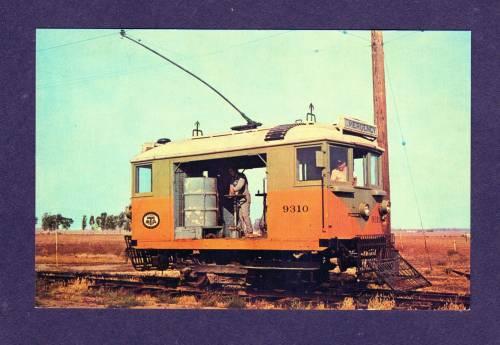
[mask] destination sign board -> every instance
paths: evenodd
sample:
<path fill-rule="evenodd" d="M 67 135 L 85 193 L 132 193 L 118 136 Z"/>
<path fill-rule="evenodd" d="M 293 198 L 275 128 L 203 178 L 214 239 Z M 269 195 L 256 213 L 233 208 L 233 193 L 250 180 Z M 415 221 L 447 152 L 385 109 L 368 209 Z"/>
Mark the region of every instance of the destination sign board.
<path fill-rule="evenodd" d="M 357 133 L 373 138 L 377 138 L 378 132 L 377 127 L 373 125 L 368 124 L 356 119 L 344 117 L 339 122 L 344 131 L 347 131 Z"/>

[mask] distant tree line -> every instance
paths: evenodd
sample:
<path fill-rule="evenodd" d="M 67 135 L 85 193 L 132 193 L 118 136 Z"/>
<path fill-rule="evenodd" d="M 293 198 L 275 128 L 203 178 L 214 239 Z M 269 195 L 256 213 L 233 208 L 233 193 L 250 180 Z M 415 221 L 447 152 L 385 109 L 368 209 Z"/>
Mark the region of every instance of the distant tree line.
<path fill-rule="evenodd" d="M 102 212 L 99 216 L 90 215 L 90 218 L 83 214 L 81 225 L 82 230 L 90 229 L 88 230 L 123 230 L 130 231 L 131 211 L 130 205 L 125 210 L 117 215 L 108 214 L 107 212 Z M 45 212 L 42 217 L 42 222 L 41 226 L 43 230 L 47 230 L 52 231 L 60 228 L 67 229 L 74 223 L 73 219 L 65 217 L 60 214 L 53 215 Z M 35 217 L 35 225 L 39 220 Z"/>
<path fill-rule="evenodd" d="M 101 229 L 102 230 L 115 230 L 119 229 L 123 230 L 130 231 L 130 212 L 128 208 L 125 212 L 121 212 L 117 215 L 107 214 L 106 212 L 102 212 L 99 216 L 95 217 L 92 214 L 89 218 L 88 223 L 91 230 Z M 82 230 L 87 230 L 87 216 L 83 214 L 82 221 Z"/>
<path fill-rule="evenodd" d="M 53 215 L 46 213 L 44 213 L 42 217 L 42 229 L 44 230 L 48 230 L 50 231 L 59 229 L 61 225 L 63 229 L 69 229 L 69 228 L 74 221 L 70 218 L 65 217 L 60 214 Z"/>

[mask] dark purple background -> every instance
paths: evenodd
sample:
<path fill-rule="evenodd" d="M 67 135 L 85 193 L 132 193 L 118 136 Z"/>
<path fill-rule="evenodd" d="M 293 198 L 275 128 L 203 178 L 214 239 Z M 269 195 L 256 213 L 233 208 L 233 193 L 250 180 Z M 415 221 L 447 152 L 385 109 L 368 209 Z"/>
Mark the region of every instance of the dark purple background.
<path fill-rule="evenodd" d="M 500 96 L 498 85 L 498 28 L 500 8 L 497 1 L 452 1 L 409 1 L 397 4 L 391 1 L 332 1 L 319 5 L 280 1 L 258 4 L 254 2 L 207 1 L 202 4 L 190 1 L 165 2 L 136 0 L 127 4 L 116 1 L 39 1 L 35 4 L 3 0 L 0 10 L 3 27 L 0 32 L 2 91 L 0 133 L 2 165 L 0 174 L 2 186 L 0 197 L 1 226 L 0 233 L 0 344 L 7 344 L 217 344 L 314 344 L 318 343 L 343 344 L 498 344 L 500 272 L 498 265 L 500 252 L 499 233 L 499 184 L 500 164 L 498 136 L 500 132 L 499 103 L 493 99 Z M 131 28 L 156 28 L 381 29 L 472 30 L 472 235 L 472 289 L 473 299 L 471 312 L 266 311 L 152 310 L 51 310 L 34 308 L 34 262 L 35 134 L 35 28 Z"/>

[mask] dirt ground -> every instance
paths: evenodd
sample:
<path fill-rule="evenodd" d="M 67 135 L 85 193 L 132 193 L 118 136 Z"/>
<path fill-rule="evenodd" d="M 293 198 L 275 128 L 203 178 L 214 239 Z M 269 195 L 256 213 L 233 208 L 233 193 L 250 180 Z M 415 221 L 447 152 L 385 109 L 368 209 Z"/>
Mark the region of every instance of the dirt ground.
<path fill-rule="evenodd" d="M 83 232 L 77 234 L 73 234 L 69 232 L 60 232 L 57 237 L 57 259 L 59 264 L 69 264 L 73 265 L 88 264 L 106 264 L 123 263 L 125 259 L 125 244 L 123 235 L 119 234 L 105 233 L 93 233 L 89 231 L 87 233 Z M 36 264 L 56 264 L 56 237 L 54 233 L 37 233 L 35 242 Z"/>
<path fill-rule="evenodd" d="M 462 232 L 426 232 L 425 236 L 420 232 L 395 232 L 396 247 L 404 257 L 432 283 L 431 287 L 424 289 L 430 291 L 460 293 L 470 293 L 470 282 L 466 277 L 453 273 L 451 269 L 463 272 L 470 273 L 470 236 Z M 37 270 L 60 270 L 93 271 L 129 273 L 135 272 L 125 257 L 125 245 L 123 234 L 103 233 L 59 233 L 57 240 L 57 257 L 55 233 L 36 233 L 36 253 L 35 262 Z M 158 308 L 169 307 L 173 301 L 164 301 L 153 298 L 129 301 L 123 296 L 106 296 L 101 293 L 93 294 L 85 293 L 81 299 L 74 301 L 63 296 L 67 289 L 83 290 L 86 288 L 79 285 L 71 288 L 59 287 L 48 292 L 45 287 L 37 288 L 37 305 L 45 307 L 63 306 L 68 307 L 110 306 L 125 307 L 149 307 Z M 225 302 L 215 301 L 213 306 L 205 305 L 207 301 L 195 303 L 191 300 L 186 307 L 215 307 L 235 303 L 234 301 Z M 259 309 L 273 309 L 273 306 L 260 306 Z M 174 301 L 176 308 L 183 307 L 178 301 Z M 256 306 L 246 306 L 251 308 Z"/>
<path fill-rule="evenodd" d="M 396 247 L 402 256 L 406 259 L 430 281 L 434 285 L 424 290 L 429 291 L 459 293 L 470 293 L 470 281 L 465 277 L 452 272 L 454 270 L 466 273 L 470 273 L 470 234 L 462 232 L 442 231 L 444 232 L 426 232 L 425 235 L 421 232 L 410 233 L 400 232 L 395 232 L 395 237 Z"/>

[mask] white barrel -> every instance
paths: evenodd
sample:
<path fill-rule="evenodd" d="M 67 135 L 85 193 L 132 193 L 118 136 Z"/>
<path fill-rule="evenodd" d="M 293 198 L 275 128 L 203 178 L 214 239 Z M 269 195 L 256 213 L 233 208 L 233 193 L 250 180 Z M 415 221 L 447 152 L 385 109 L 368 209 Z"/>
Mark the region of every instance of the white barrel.
<path fill-rule="evenodd" d="M 206 210 L 202 211 L 198 210 L 185 210 L 185 227 L 212 227 L 217 225 L 217 210 Z"/>
<path fill-rule="evenodd" d="M 188 227 L 197 226 L 206 227 L 217 226 L 217 187 L 216 178 L 202 177 L 192 177 L 184 179 L 184 196 L 185 226 Z"/>
<path fill-rule="evenodd" d="M 185 194 L 184 196 L 185 206 L 185 210 L 198 210 L 217 209 L 217 201 L 216 194 L 204 194 L 201 193 L 197 194 Z"/>

